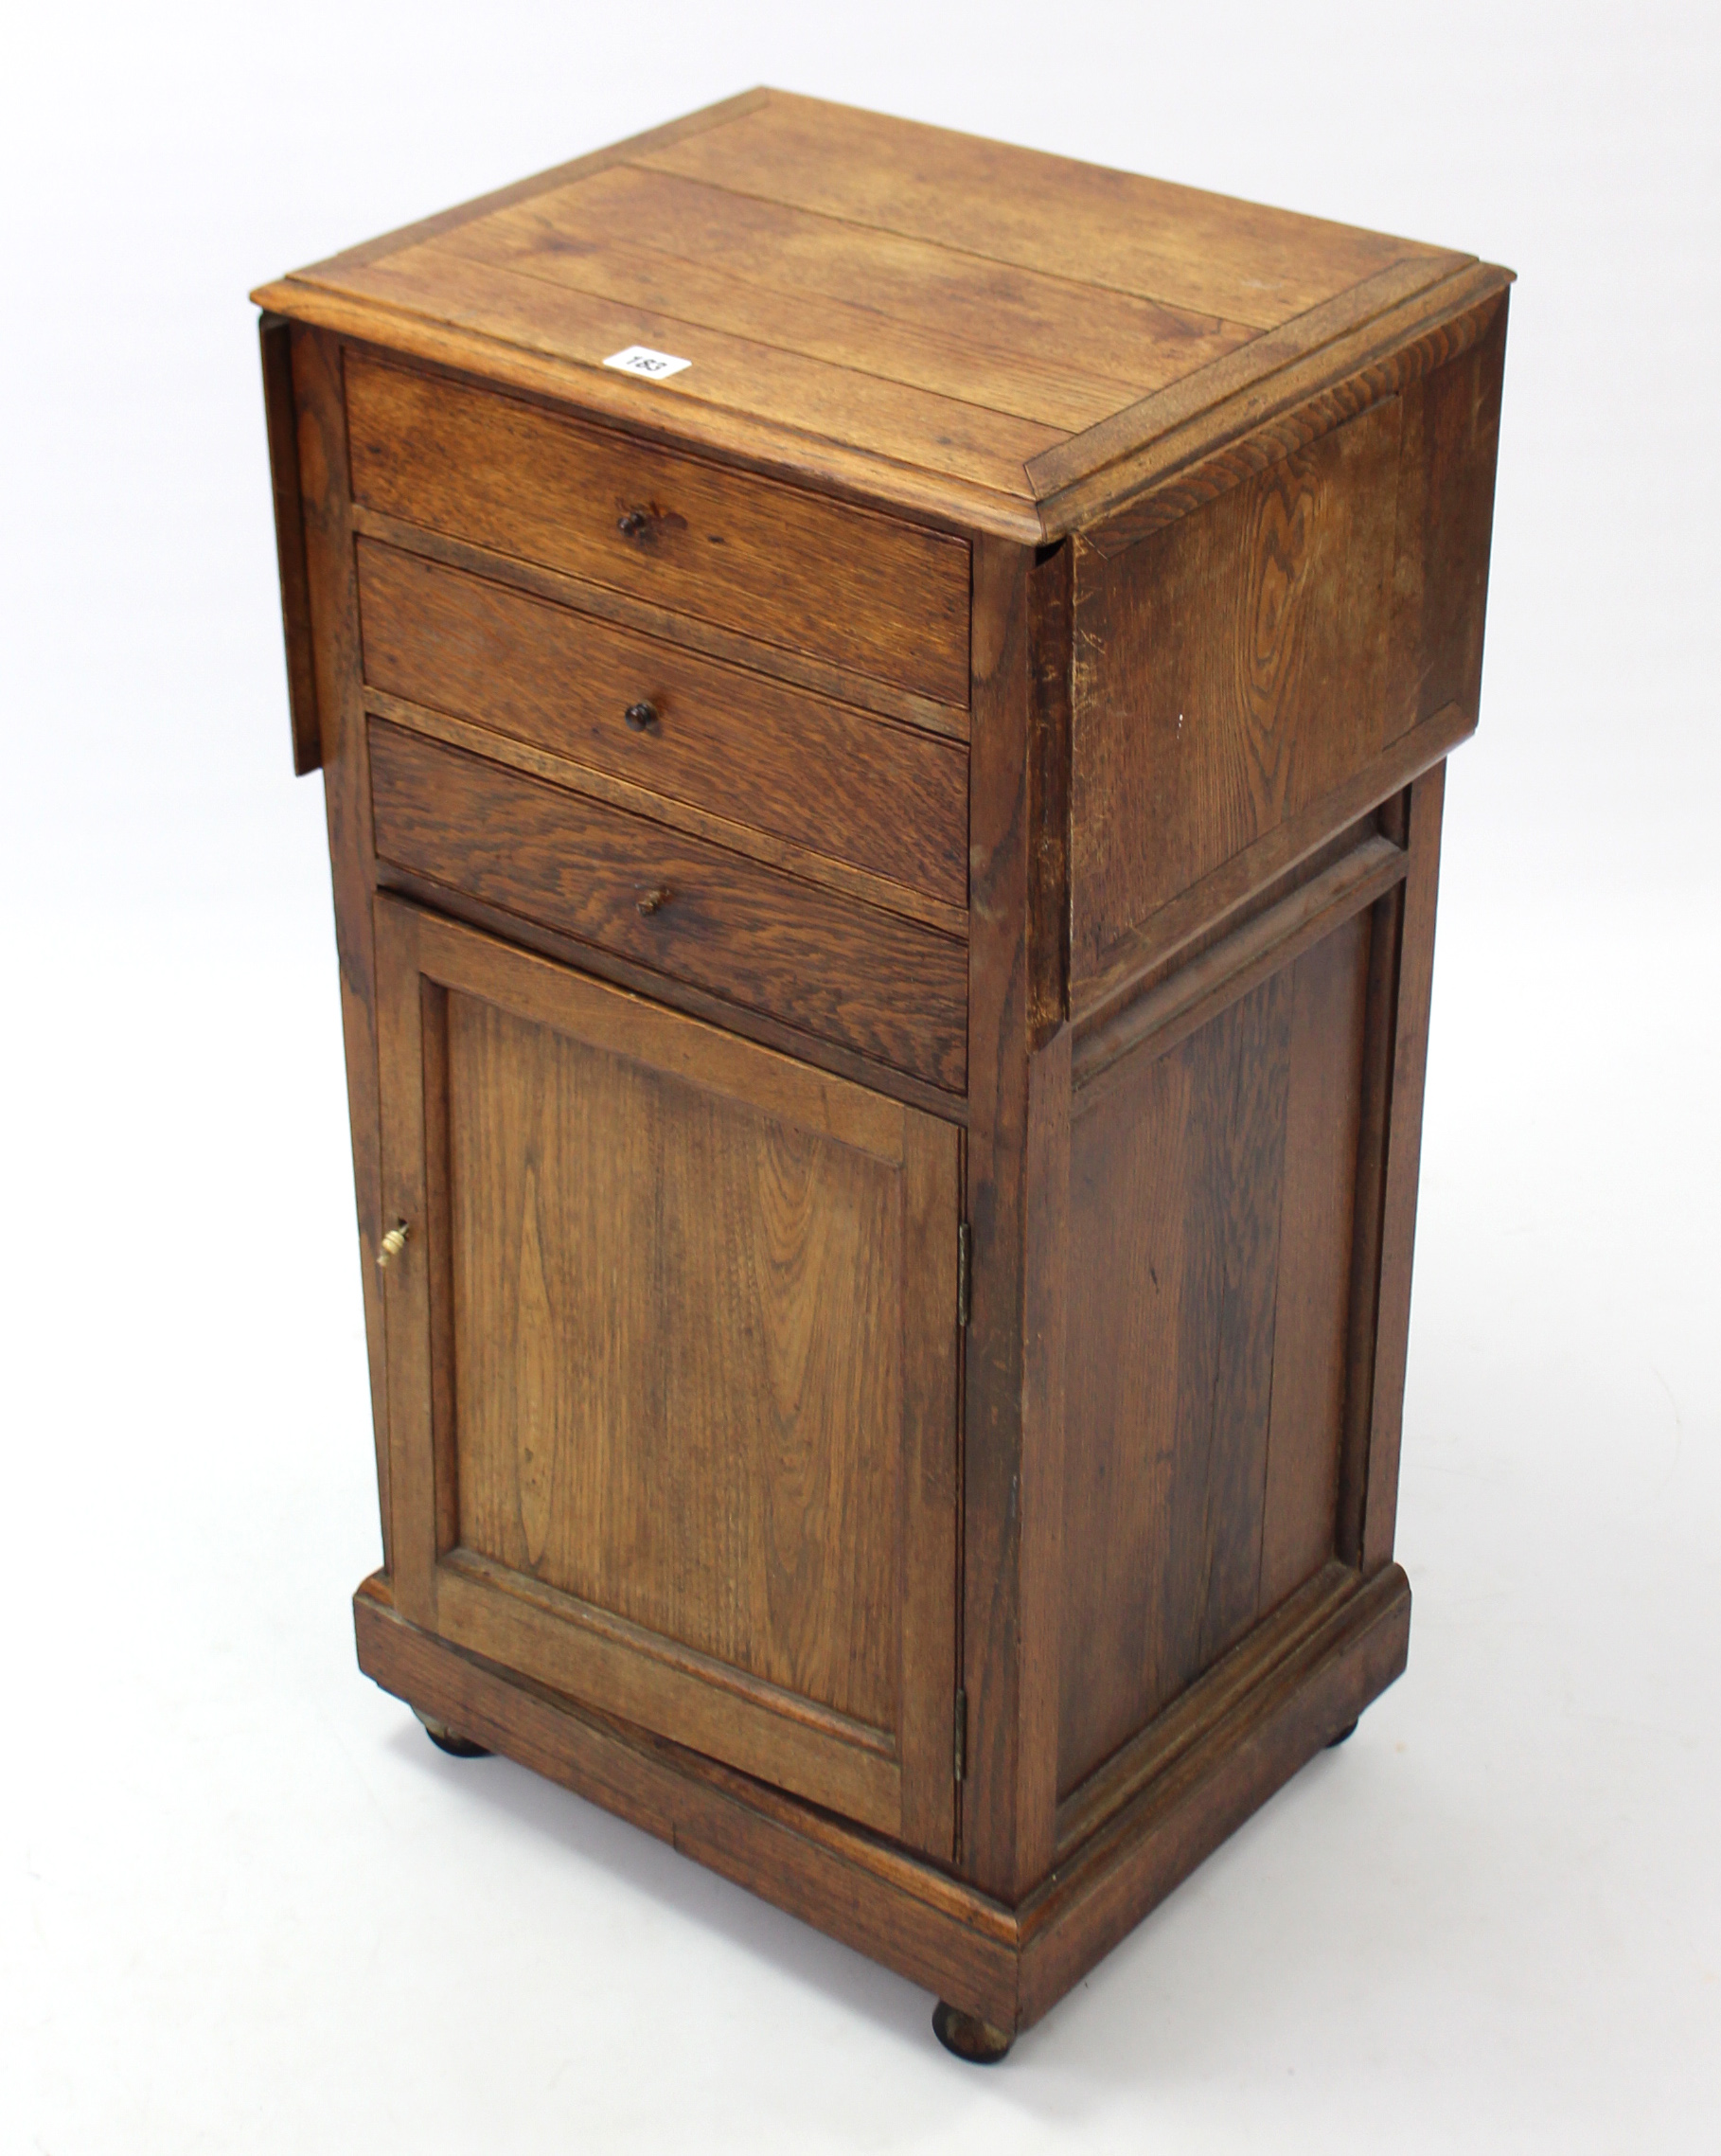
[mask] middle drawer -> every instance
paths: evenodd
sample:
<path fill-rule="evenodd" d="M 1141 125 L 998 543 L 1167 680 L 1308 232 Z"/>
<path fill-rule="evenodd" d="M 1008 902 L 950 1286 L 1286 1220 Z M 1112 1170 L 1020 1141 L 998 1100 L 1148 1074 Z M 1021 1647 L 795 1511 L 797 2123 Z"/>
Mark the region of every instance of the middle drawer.
<path fill-rule="evenodd" d="M 577 938 L 958 1094 L 966 1083 L 967 944 L 899 915 L 869 907 L 733 852 L 373 717 L 368 731 L 374 844 L 380 863 Z"/>
<path fill-rule="evenodd" d="M 368 686 L 479 723 L 650 792 L 960 908 L 967 906 L 967 748 L 381 543 L 361 538 L 358 558 L 364 677 Z"/>

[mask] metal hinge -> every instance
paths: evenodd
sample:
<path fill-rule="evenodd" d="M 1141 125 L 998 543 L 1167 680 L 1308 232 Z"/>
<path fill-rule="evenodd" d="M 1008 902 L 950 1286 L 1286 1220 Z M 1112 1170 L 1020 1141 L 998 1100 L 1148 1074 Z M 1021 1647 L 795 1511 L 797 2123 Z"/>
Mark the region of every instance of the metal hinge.
<path fill-rule="evenodd" d="M 967 1701 L 966 1690 L 959 1687 L 956 1692 L 954 1704 L 953 1779 L 960 1784 L 966 1777 L 966 1742 Z"/>
<path fill-rule="evenodd" d="M 966 1221 L 959 1224 L 958 1237 L 957 1310 L 959 1327 L 965 1327 L 969 1324 L 970 1307 L 970 1266 L 971 1234 L 969 1225 Z"/>

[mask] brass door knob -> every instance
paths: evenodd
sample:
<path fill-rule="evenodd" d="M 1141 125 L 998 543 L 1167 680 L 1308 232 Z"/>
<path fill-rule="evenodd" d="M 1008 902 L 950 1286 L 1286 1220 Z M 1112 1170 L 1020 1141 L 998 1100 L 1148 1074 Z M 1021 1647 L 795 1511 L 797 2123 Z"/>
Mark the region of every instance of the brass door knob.
<path fill-rule="evenodd" d="M 405 1247 L 410 1232 L 408 1224 L 402 1220 L 381 1237 L 376 1261 L 379 1268 L 384 1271 Z"/>
<path fill-rule="evenodd" d="M 669 901 L 673 894 L 668 886 L 660 884 L 651 887 L 642 893 L 636 900 L 637 909 L 642 916 L 652 916 Z"/>

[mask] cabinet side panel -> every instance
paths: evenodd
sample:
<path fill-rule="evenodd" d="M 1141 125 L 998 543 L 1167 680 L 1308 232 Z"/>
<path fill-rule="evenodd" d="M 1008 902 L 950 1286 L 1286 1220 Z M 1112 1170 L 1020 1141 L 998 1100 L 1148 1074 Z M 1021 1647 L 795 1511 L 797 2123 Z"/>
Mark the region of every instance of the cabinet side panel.
<path fill-rule="evenodd" d="M 1393 670 L 1387 723 L 1393 739 L 1446 704 L 1458 704 L 1474 726 L 1478 716 L 1508 309 L 1506 294 L 1496 299 L 1486 330 L 1467 351 L 1406 390 L 1393 579 L 1392 628 Z"/>
<path fill-rule="evenodd" d="M 1064 1796 L 1332 1558 L 1344 1403 L 1351 1242 L 1369 925 L 1357 915 L 1166 1049 L 1148 1042 L 1076 1107 L 1072 1131 L 1058 1787 Z"/>
<path fill-rule="evenodd" d="M 1073 1293 L 1070 1297 L 1065 1549 L 1068 1555 L 1060 1722 L 1061 1794 L 1237 1638 L 1252 1617 L 1270 1402 L 1271 1342 L 1290 1005 L 1283 976 L 1259 989 L 1172 1053 L 1149 1061 L 1073 1127 L 1071 1185 Z"/>
<path fill-rule="evenodd" d="M 292 331 L 292 365 L 311 640 L 332 882 L 361 1259 L 385 1566 L 391 1562 L 388 1414 L 381 1277 L 376 1266 L 382 1206 L 372 892 L 375 881 L 368 751 L 361 697 L 360 640 L 345 416 L 338 345 L 331 337 L 295 327 Z"/>
<path fill-rule="evenodd" d="M 265 401 L 265 414 L 274 498 L 294 775 L 307 775 L 321 766 L 322 751 L 317 713 L 315 671 L 293 376 L 292 326 L 279 317 L 265 313 L 258 324 Z"/>
<path fill-rule="evenodd" d="M 1400 401 L 1393 398 L 1113 559 L 1077 547 L 1073 762 L 1073 979 L 1095 977 L 1126 937 L 1169 900 L 1334 790 L 1379 751 L 1385 738 L 1389 625 L 1400 443 Z"/>
<path fill-rule="evenodd" d="M 1258 1600 L 1261 1614 L 1271 1612 L 1333 1555 L 1347 1371 L 1347 1323 L 1361 1098 L 1371 914 L 1356 915 L 1294 967 L 1279 1280 L 1275 1319 L 1272 1386 Z"/>
<path fill-rule="evenodd" d="M 1405 889 L 1393 1045 L 1390 1106 L 1380 1187 L 1380 1262 L 1376 1342 L 1373 1360 L 1361 1555 L 1363 1570 L 1374 1574 L 1389 1562 L 1393 1547 L 1430 1003 L 1445 777 L 1444 762 L 1419 780 L 1410 794 L 1410 871 Z"/>
<path fill-rule="evenodd" d="M 1116 523 L 1075 545 L 1071 812 L 1071 993 L 1077 1020 L 1133 995 L 1152 970 L 1313 854 L 1342 829 L 1428 771 L 1477 725 L 1507 319 L 1505 292 L 1493 292 L 1453 325 L 1454 354 L 1427 374 L 1411 365 L 1390 395 L 1369 368 L 1341 385 L 1343 397 L 1367 406 L 1336 427 L 1320 398 L 1286 417 L 1294 449 L 1268 427 L 1237 445 L 1242 468 L 1258 455 L 1266 467 L 1121 544 Z"/>

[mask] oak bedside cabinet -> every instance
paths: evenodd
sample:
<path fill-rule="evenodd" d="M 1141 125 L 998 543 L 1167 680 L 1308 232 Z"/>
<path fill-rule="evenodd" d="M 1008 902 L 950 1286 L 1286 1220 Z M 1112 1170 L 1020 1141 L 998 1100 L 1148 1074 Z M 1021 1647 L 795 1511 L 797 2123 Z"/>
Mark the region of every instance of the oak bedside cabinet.
<path fill-rule="evenodd" d="M 1463 255 L 770 91 L 755 91 L 267 285 L 258 300 L 297 769 L 325 773 L 384 1557 L 354 1599 L 359 1663 L 451 1749 L 507 1754 L 928 1987 L 943 2040 L 970 2058 L 1002 2051 L 1404 1668 L 1411 1596 L 1392 1554 L 1446 756 L 1476 727 L 1509 275 Z"/>

